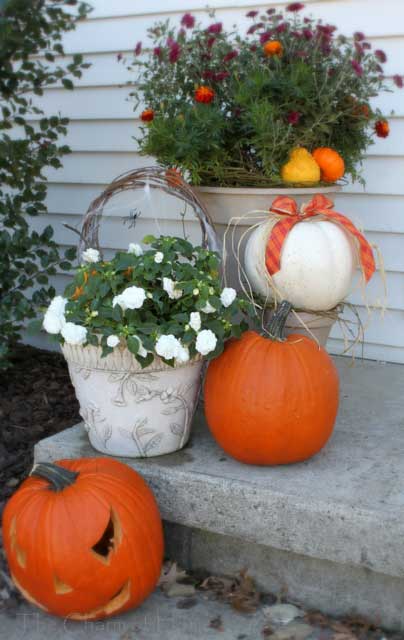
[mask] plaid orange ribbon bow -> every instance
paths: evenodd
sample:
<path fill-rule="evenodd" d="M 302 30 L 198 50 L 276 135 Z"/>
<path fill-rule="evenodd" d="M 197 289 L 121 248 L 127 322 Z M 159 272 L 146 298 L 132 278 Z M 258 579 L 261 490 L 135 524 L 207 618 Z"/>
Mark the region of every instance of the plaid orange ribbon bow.
<path fill-rule="evenodd" d="M 273 227 L 267 243 L 265 259 L 267 270 L 271 276 L 280 270 L 280 260 L 282 247 L 288 233 L 294 225 L 310 217 L 322 216 L 340 225 L 353 236 L 358 243 L 360 262 L 366 282 L 370 280 L 375 270 L 375 262 L 372 248 L 363 235 L 347 217 L 333 210 L 334 203 L 323 195 L 317 194 L 308 203 L 303 204 L 299 212 L 296 200 L 287 196 L 276 197 L 271 206 L 270 212 L 284 216 Z"/>

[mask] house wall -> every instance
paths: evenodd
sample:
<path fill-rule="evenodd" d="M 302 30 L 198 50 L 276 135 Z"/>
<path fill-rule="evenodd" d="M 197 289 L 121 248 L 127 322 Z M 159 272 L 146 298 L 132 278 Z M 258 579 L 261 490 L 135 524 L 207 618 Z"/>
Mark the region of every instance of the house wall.
<path fill-rule="evenodd" d="M 65 51 L 70 54 L 81 52 L 92 65 L 78 82 L 73 93 L 55 87 L 48 90 L 40 101 L 47 115 L 60 111 L 71 119 L 67 141 L 74 152 L 65 158 L 63 170 L 49 170 L 48 216 L 35 222 L 38 227 L 50 222 L 54 227 L 58 242 L 65 247 L 75 242 L 72 233 L 63 226 L 63 221 L 76 226 L 92 200 L 113 177 L 131 168 L 139 167 L 154 161 L 137 155 L 134 137 L 138 132 L 140 108 L 135 114 L 128 98 L 129 89 L 125 84 L 131 77 L 123 63 L 117 64 L 117 53 L 130 57 L 137 40 L 146 40 L 146 30 L 154 21 L 169 18 L 177 23 L 185 11 L 190 11 L 204 22 L 210 20 L 204 11 L 205 0 L 92 0 L 94 11 L 76 30 L 65 37 Z M 391 134 L 386 140 L 379 139 L 369 150 L 362 171 L 367 184 L 365 190 L 358 184 L 348 185 L 336 199 L 336 208 L 349 216 L 365 229 L 367 237 L 378 245 L 383 255 L 388 291 L 385 314 L 376 313 L 368 320 L 361 290 L 355 291 L 351 297 L 366 325 L 366 336 L 363 351 L 365 357 L 404 363 L 404 93 L 392 86 L 392 92 L 384 94 L 373 101 L 387 114 L 394 111 L 390 118 Z M 375 47 L 386 51 L 388 58 L 385 71 L 389 76 L 404 72 L 404 2 L 400 0 L 309 0 L 305 2 L 312 14 L 336 25 L 347 35 L 357 30 L 363 31 Z M 211 0 L 208 6 L 216 8 L 216 15 L 227 27 L 237 24 L 243 32 L 251 21 L 244 16 L 249 9 L 286 5 L 281 2 L 252 2 L 248 0 Z M 126 228 L 120 233 L 116 223 L 106 242 L 110 248 L 127 245 L 131 231 Z M 368 289 L 369 297 L 373 303 L 383 303 L 383 286 L 379 271 Z M 328 347 L 335 353 L 341 353 L 345 348 L 340 328 L 335 327 Z M 56 279 L 58 288 L 62 290 L 67 278 L 61 274 Z M 165 218 L 164 208 L 156 216 Z"/>

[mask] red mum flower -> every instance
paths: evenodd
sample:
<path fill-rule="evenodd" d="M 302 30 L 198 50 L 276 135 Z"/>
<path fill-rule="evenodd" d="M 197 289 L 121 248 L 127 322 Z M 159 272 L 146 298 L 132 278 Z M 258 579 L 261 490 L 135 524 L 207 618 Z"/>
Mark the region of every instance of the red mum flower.
<path fill-rule="evenodd" d="M 313 38 L 313 34 L 314 35 L 312 30 L 308 28 L 304 28 L 302 33 L 303 33 L 304 38 L 307 40 L 311 40 Z"/>
<path fill-rule="evenodd" d="M 216 38 L 214 37 L 210 37 L 207 41 L 207 47 L 210 48 L 212 47 L 216 40 Z"/>
<path fill-rule="evenodd" d="M 153 50 L 153 54 L 160 59 L 162 58 L 162 51 L 161 47 L 155 47 Z"/>
<path fill-rule="evenodd" d="M 375 123 L 375 131 L 377 136 L 380 137 L 384 138 L 388 137 L 390 130 L 388 122 L 385 120 L 380 120 Z"/>
<path fill-rule="evenodd" d="M 271 9 L 267 9 L 266 13 L 269 15 L 273 15 L 276 11 L 276 9 L 274 8 L 269 8 Z"/>
<path fill-rule="evenodd" d="M 260 28 L 264 26 L 264 23 L 260 22 L 253 25 L 247 30 L 247 34 L 252 34 Z"/>
<path fill-rule="evenodd" d="M 142 50 L 142 43 L 139 41 L 136 45 L 134 50 L 134 54 L 137 56 L 140 55 L 140 54 Z"/>
<path fill-rule="evenodd" d="M 218 73 L 214 75 L 214 79 L 216 82 L 220 82 L 230 76 L 230 73 L 227 71 L 221 71 L 223 72 L 218 72 Z"/>
<path fill-rule="evenodd" d="M 222 29 L 222 23 L 220 22 L 210 25 L 207 29 L 207 32 L 213 34 L 217 34 L 221 33 Z"/>
<path fill-rule="evenodd" d="M 195 91 L 194 96 L 196 101 L 200 103 L 204 103 L 207 104 L 211 103 L 214 97 L 215 93 L 210 87 L 204 86 L 203 85 L 198 87 Z"/>
<path fill-rule="evenodd" d="M 354 60 L 351 60 L 351 65 L 356 75 L 360 77 L 361 76 L 363 75 L 363 68 L 358 61 Z"/>
<path fill-rule="evenodd" d="M 180 45 L 176 42 L 175 42 L 170 46 L 169 59 L 170 63 L 176 63 L 179 58 L 181 53 L 181 49 Z"/>
<path fill-rule="evenodd" d="M 253 11 L 249 11 L 246 15 L 246 17 L 253 18 L 257 16 L 259 12 L 257 11 L 251 10 Z"/>
<path fill-rule="evenodd" d="M 149 108 L 148 108 L 141 113 L 141 120 L 144 122 L 151 122 L 154 118 L 154 113 L 153 109 Z"/>
<path fill-rule="evenodd" d="M 254 44 L 250 46 L 250 50 L 253 52 L 257 51 L 258 48 L 257 45 Z"/>
<path fill-rule="evenodd" d="M 229 52 L 223 57 L 223 62 L 225 63 L 230 61 L 238 56 L 238 51 L 234 50 Z"/>
<path fill-rule="evenodd" d="M 181 24 L 187 28 L 190 29 L 194 27 L 195 23 L 195 18 L 189 13 L 185 13 L 182 18 L 181 20 Z"/>
<path fill-rule="evenodd" d="M 277 33 L 282 33 L 286 31 L 288 27 L 288 24 L 285 22 L 284 22 L 277 25 L 276 30 Z"/>
<path fill-rule="evenodd" d="M 365 35 L 363 32 L 355 32 L 354 35 L 354 39 L 358 41 L 364 40 L 366 36 Z"/>
<path fill-rule="evenodd" d="M 387 57 L 386 53 L 382 50 L 379 49 L 374 51 L 374 53 L 376 57 L 381 63 L 385 63 L 387 61 Z"/>
<path fill-rule="evenodd" d="M 296 2 L 289 4 L 286 8 L 287 11 L 293 12 L 297 12 L 303 9 L 305 5 L 302 3 L 299 2 Z"/>
<path fill-rule="evenodd" d="M 287 121 L 290 125 L 294 126 L 297 125 L 301 117 L 301 113 L 297 111 L 292 111 L 287 114 Z"/>
<path fill-rule="evenodd" d="M 261 44 L 265 44 L 272 36 L 272 31 L 266 31 L 260 35 L 260 42 Z"/>
<path fill-rule="evenodd" d="M 403 88 L 403 77 L 397 74 L 393 76 L 393 80 L 395 84 L 398 88 Z"/>
<path fill-rule="evenodd" d="M 202 78 L 205 80 L 213 79 L 214 75 L 213 71 L 209 70 L 206 70 L 202 72 Z"/>

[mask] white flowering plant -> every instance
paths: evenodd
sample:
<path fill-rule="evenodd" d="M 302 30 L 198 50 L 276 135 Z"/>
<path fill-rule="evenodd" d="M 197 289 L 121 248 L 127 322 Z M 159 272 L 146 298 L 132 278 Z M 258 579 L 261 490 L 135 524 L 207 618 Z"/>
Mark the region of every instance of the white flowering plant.
<path fill-rule="evenodd" d="M 74 345 L 101 345 L 103 357 L 117 348 L 127 347 L 142 367 L 149 366 L 157 354 L 169 365 L 176 366 L 201 355 L 210 360 L 222 353 L 226 339 L 240 336 L 248 327 L 244 319 L 240 319 L 240 314 L 252 315 L 251 303 L 237 296 L 235 289 L 222 286 L 219 273 L 219 254 L 180 238 L 168 236 L 145 236 L 143 246 L 130 243 L 128 251 L 120 251 L 109 261 L 102 260 L 98 250 L 90 248 L 83 252 L 83 264 L 79 267 L 73 280 L 66 288 L 64 296 L 54 298 L 44 316 L 43 327 L 59 341 Z"/>

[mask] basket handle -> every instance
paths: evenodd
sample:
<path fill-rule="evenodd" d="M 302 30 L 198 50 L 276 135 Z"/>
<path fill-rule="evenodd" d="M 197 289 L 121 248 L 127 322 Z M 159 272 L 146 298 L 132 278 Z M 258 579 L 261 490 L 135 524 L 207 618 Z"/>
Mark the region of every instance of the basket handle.
<path fill-rule="evenodd" d="M 130 190 L 143 189 L 147 184 L 152 188 L 159 188 L 169 194 L 177 197 L 190 205 L 201 226 L 203 247 L 221 253 L 221 242 L 217 234 L 212 220 L 206 208 L 196 195 L 191 186 L 184 181 L 180 174 L 172 170 L 167 170 L 160 166 L 149 166 L 124 173 L 113 180 L 97 198 L 93 200 L 84 216 L 79 244 L 79 259 L 86 248 L 90 247 L 98 249 L 102 255 L 99 243 L 99 228 L 104 208 L 112 196 L 118 193 Z"/>

